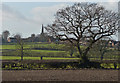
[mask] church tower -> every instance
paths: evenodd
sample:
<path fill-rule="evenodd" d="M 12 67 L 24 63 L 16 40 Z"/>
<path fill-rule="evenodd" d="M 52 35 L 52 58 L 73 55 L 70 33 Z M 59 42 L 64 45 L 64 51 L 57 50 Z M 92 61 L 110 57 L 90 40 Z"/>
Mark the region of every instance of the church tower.
<path fill-rule="evenodd" d="M 41 35 L 45 34 L 44 33 L 44 27 L 42 23 L 42 28 Z"/>
<path fill-rule="evenodd" d="M 47 38 L 46 37 L 45 33 L 44 32 L 44 27 L 42 23 L 42 27 L 40 36 L 39 41 L 41 42 L 45 42 Z"/>

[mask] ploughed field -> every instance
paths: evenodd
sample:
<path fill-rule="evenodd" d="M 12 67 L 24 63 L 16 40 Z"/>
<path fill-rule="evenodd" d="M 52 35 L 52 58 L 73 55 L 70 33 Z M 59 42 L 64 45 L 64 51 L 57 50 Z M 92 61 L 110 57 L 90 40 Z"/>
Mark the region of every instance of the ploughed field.
<path fill-rule="evenodd" d="M 118 81 L 118 79 L 119 71 L 117 70 L 109 70 L 93 69 L 82 69 L 78 70 L 23 70 L 25 71 L 21 70 L 8 70 L 10 71 L 6 70 L 3 70 L 2 73 L 2 81 Z"/>

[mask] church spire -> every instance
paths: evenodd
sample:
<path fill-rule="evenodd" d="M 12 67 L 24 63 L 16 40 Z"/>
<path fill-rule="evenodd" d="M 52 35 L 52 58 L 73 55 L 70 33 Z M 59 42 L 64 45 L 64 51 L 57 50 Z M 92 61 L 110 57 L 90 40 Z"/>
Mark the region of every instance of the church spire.
<path fill-rule="evenodd" d="M 42 30 L 41 34 L 45 33 L 44 32 L 44 27 L 42 23 Z"/>

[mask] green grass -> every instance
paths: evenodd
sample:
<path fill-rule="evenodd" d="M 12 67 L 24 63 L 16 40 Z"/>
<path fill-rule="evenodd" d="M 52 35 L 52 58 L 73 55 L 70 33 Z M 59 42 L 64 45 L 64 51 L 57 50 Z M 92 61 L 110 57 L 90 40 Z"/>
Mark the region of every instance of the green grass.
<path fill-rule="evenodd" d="M 63 56 L 67 57 L 70 56 L 70 48 L 69 48 L 63 44 L 58 44 L 52 43 L 48 44 L 50 43 L 46 43 L 36 42 L 38 43 L 34 42 L 35 43 L 28 42 L 30 43 L 25 43 L 24 48 L 25 50 L 24 51 L 24 56 L 27 57 L 27 56 L 32 57 L 48 56 L 59 56 L 63 57 Z M 14 48 L 16 50 L 17 46 L 18 45 L 11 44 L 11 45 L 9 44 L 7 45 L 0 45 L 0 46 L 2 49 L 3 54 L 1 55 L 6 56 L 19 56 L 20 52 L 21 51 L 15 51 L 14 52 Z M 107 57 L 110 57 L 111 60 L 116 58 L 116 59 L 118 58 L 118 54 L 119 54 L 117 50 L 113 50 L 113 49 L 108 52 L 106 54 L 105 52 L 104 59 L 107 59 Z M 99 57 L 100 60 L 100 54 L 96 52 L 98 51 L 96 51 L 92 50 L 92 52 L 89 52 L 88 55 L 90 57 Z M 34 49 L 30 50 L 26 49 L 25 48 L 44 48 L 59 49 L 57 50 L 32 50 Z M 74 52 L 73 56 L 75 56 L 79 54 L 77 50 L 75 51 Z M 86 46 L 82 46 L 80 47 L 84 49 L 85 47 Z M 98 58 L 92 58 L 94 59 L 90 59 L 93 60 Z M 58 50 L 60 49 L 64 50 L 64 51 Z M 5 50 L 5 49 L 9 49 L 10 50 Z M 1 53 L 1 49 L 0 51 Z"/>
<path fill-rule="evenodd" d="M 0 49 L 2 49 L 2 45 L 0 45 Z"/>
<path fill-rule="evenodd" d="M 3 51 L 3 49 L 15 49 L 16 46 L 14 45 L 3 45 L 1 46 Z"/>
<path fill-rule="evenodd" d="M 102 63 L 101 66 L 105 68 L 115 68 L 113 63 L 108 64 Z M 116 64 L 118 69 L 119 67 L 120 69 L 120 64 Z"/>
<path fill-rule="evenodd" d="M 48 48 L 59 49 L 63 49 L 64 45 L 62 44 L 57 45 L 59 44 L 52 44 L 54 43 L 49 44 L 43 43 L 27 43 L 23 46 L 25 47 L 23 48 L 27 50 L 24 50 L 25 55 L 23 56 L 68 56 L 68 53 L 66 51 L 62 51 L 58 50 L 59 51 L 55 50 L 28 50 L 25 48 Z M 13 44 L 14 45 L 1 45 L 3 54 L 1 55 L 8 56 L 17 56 L 21 53 L 18 53 L 21 51 L 13 51 L 11 50 L 15 50 L 19 47 L 18 46 Z M 8 49 L 10 50 L 5 50 Z"/>
<path fill-rule="evenodd" d="M 49 50 L 32 50 L 30 51 L 37 52 L 47 52 L 51 53 L 52 52 L 53 53 L 60 52 L 64 52 L 66 51 L 61 51 Z"/>
<path fill-rule="evenodd" d="M 5 49 L 16 49 L 19 45 L 15 43 L 11 44 L 3 45 L 0 45 L 0 49 L 4 50 Z M 35 44 L 29 43 L 25 43 L 24 45 L 24 49 L 27 48 L 29 48 L 33 46 Z"/>
<path fill-rule="evenodd" d="M 30 51 L 33 57 L 34 56 L 69 56 L 68 52 L 66 51 L 61 51 L 49 50 L 32 50 Z"/>
<path fill-rule="evenodd" d="M 68 52 L 67 51 L 63 51 L 49 50 L 24 50 L 24 56 L 70 56 Z M 14 51 L 2 50 L 3 53 L 1 54 L 4 56 L 18 56 L 20 54 L 20 50 L 16 51 Z"/>
<path fill-rule="evenodd" d="M 16 56 L 0 56 L 0 59 L 5 60 L 9 60 L 22 59 L 20 57 Z M 43 57 L 43 60 L 49 60 L 62 59 L 80 59 L 78 58 L 61 58 L 57 57 L 59 58 L 55 57 Z M 23 57 L 23 59 L 38 60 L 40 60 L 40 57 Z"/>
<path fill-rule="evenodd" d="M 51 60 L 62 59 L 62 60 L 65 59 L 80 59 L 78 58 L 62 58 L 50 57 L 43 57 L 43 59 L 48 60 L 53 59 Z"/>
<path fill-rule="evenodd" d="M 0 57 L 2 60 L 12 60 L 17 59 L 21 59 L 21 57 L 15 56 L 2 56 L 2 58 Z M 36 57 L 24 57 L 24 59 L 30 59 L 37 60 L 41 58 Z"/>
<path fill-rule="evenodd" d="M 36 44 L 32 44 L 31 47 L 34 48 L 43 48 L 56 49 L 60 49 L 65 50 L 65 45 L 63 44 L 56 44 L 52 43 L 50 44 L 42 43 L 38 43 Z"/>
<path fill-rule="evenodd" d="M 120 58 L 116 57 L 112 57 L 108 56 L 110 57 L 104 57 L 103 60 L 118 60 Z M 91 60 L 98 60 L 96 59 L 101 60 L 101 58 L 100 57 L 96 57 L 95 55 L 95 58 L 91 58 Z"/>

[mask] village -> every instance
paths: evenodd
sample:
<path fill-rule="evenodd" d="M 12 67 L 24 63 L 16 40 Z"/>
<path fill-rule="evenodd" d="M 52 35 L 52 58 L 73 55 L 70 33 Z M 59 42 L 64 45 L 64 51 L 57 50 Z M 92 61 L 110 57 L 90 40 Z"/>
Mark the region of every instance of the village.
<path fill-rule="evenodd" d="M 35 35 L 36 34 L 31 34 L 31 36 L 27 38 L 23 38 L 21 39 L 25 42 L 40 42 L 53 43 L 67 43 L 70 41 L 60 41 L 59 39 L 52 36 L 49 36 L 46 32 L 45 34 L 45 29 L 43 25 L 42 24 L 41 31 L 40 32 L 42 33 Z M 0 44 L 9 43 L 17 43 L 17 41 L 15 37 L 8 37 L 9 35 L 6 37 L 3 36 L 3 34 L 11 34 L 9 33 L 4 33 L 8 30 L 4 31 L 2 35 L 0 35 Z M 105 40 L 106 41 L 108 41 L 108 46 L 112 47 L 113 48 L 118 48 L 120 40 L 119 42 L 119 40 L 117 41 L 111 38 L 112 39 L 107 40 L 109 39 Z M 85 40 L 87 41 L 83 40 L 79 42 L 81 45 L 87 45 L 87 42 L 89 42 L 89 40 Z M 102 40 L 104 41 L 104 39 Z"/>

